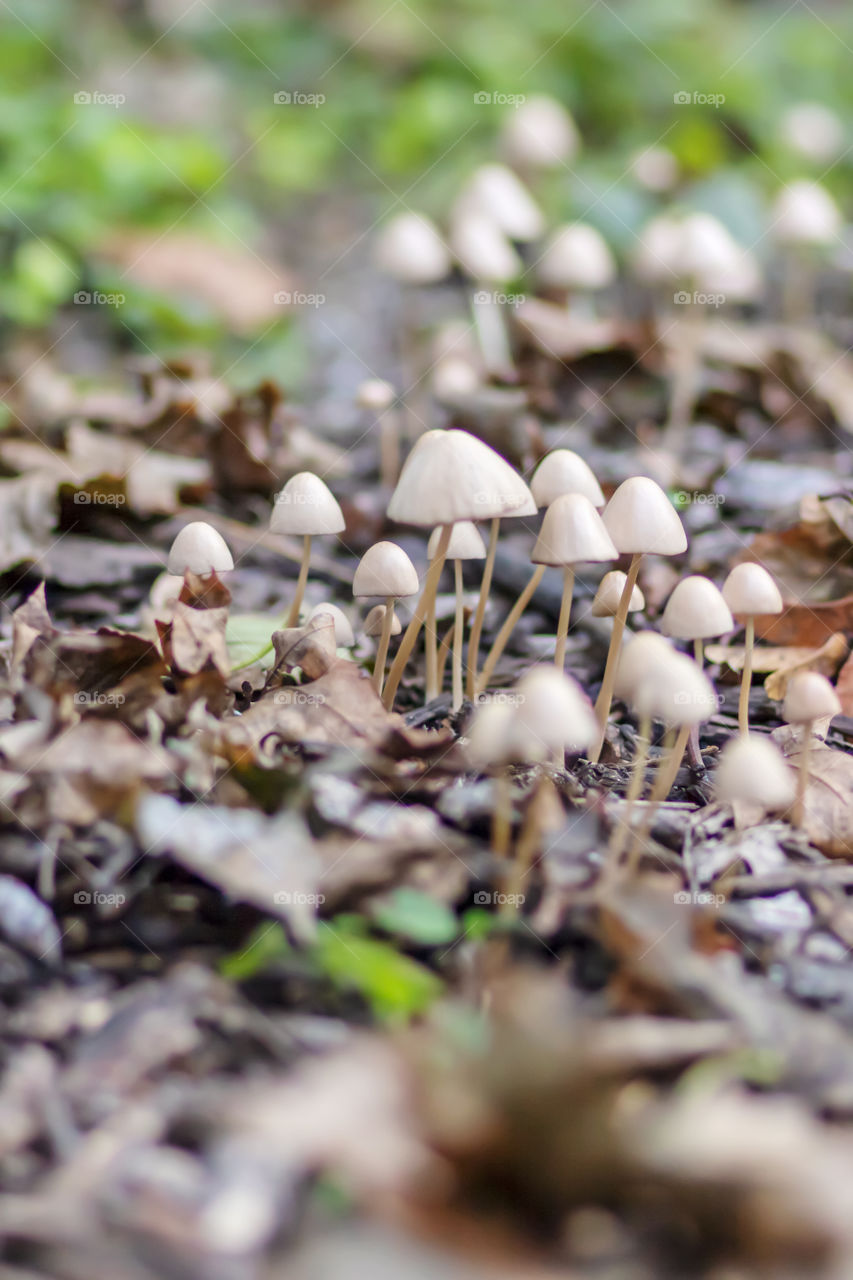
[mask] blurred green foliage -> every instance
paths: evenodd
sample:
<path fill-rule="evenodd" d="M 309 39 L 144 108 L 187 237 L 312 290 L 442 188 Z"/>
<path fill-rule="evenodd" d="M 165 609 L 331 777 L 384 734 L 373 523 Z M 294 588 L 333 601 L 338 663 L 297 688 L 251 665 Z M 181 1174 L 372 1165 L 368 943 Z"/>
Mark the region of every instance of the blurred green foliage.
<path fill-rule="evenodd" d="M 555 216 L 587 216 L 623 248 L 657 199 L 625 178 L 627 159 L 638 147 L 660 143 L 676 153 L 686 179 L 681 195 L 722 213 L 738 233 L 757 240 L 764 201 L 781 182 L 803 173 L 822 178 L 826 164 L 792 156 L 780 137 L 780 118 L 797 101 L 817 100 L 838 112 L 846 129 L 853 109 L 853 80 L 849 73 L 853 10 L 837 4 L 783 6 L 715 0 L 575 0 L 392 0 L 306 0 L 288 4 L 265 0 L 113 0 L 14 0 L 0 8 L 0 227 L 4 267 L 0 288 L 0 310 L 14 325 L 43 326 L 78 288 L 121 289 L 117 268 L 105 266 L 99 250 L 118 230 L 143 227 L 201 232 L 215 241 L 279 251 L 285 260 L 300 256 L 288 234 L 319 193 L 365 201 L 369 218 L 405 206 L 440 214 L 467 169 L 492 152 L 505 108 L 476 102 L 476 93 L 553 93 L 575 112 L 585 144 L 572 170 L 555 174 L 544 196 Z M 141 344 L 213 338 L 216 326 L 206 310 L 177 299 L 136 293 L 130 310 L 108 320 Z M 850 165 L 843 157 L 824 177 L 841 200 L 850 195 Z M 678 91 L 725 95 L 721 106 L 677 105 Z M 322 104 L 275 102 L 275 92 L 324 96 Z M 80 94 L 123 95 L 119 104 L 74 101 Z"/>

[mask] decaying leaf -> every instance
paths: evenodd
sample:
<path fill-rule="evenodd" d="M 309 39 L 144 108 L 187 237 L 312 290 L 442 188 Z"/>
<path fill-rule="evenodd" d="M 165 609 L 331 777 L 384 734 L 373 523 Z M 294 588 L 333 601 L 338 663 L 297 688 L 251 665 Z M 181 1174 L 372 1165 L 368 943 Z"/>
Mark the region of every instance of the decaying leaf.
<path fill-rule="evenodd" d="M 808 764 L 808 780 L 804 801 L 804 827 L 811 842 L 830 857 L 846 857 L 853 854 L 853 756 L 826 746 L 815 736 L 810 750 Z M 798 766 L 801 752 L 799 736 L 787 725 L 773 734 L 794 767 Z"/>
<path fill-rule="evenodd" d="M 813 651 L 810 655 L 786 662 L 769 675 L 765 682 L 765 689 L 769 697 L 777 702 L 784 699 L 788 683 L 793 676 L 800 673 L 810 671 L 829 677 L 834 677 L 840 665 L 847 657 L 849 646 L 843 633 L 835 633 L 818 649 Z"/>

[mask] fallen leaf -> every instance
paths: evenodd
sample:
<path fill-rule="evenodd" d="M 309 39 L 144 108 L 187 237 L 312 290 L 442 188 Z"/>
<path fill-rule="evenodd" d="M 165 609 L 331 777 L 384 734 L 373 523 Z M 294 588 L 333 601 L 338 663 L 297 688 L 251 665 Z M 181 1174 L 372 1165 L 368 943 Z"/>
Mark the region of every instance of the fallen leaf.
<path fill-rule="evenodd" d="M 766 679 L 764 687 L 769 697 L 775 701 L 780 701 L 784 699 L 788 683 L 794 675 L 803 672 L 815 672 L 829 678 L 835 675 L 839 667 L 848 655 L 849 646 L 844 635 L 839 632 L 831 636 L 824 645 L 807 656 L 794 661 L 790 661 L 779 667 Z"/>
<path fill-rule="evenodd" d="M 805 791 L 803 827 L 810 841 L 829 857 L 843 857 L 853 854 L 853 757 L 847 753 L 833 749 L 823 744 L 818 736 L 814 734 L 808 762 L 808 780 Z M 783 726 L 771 735 L 794 767 L 799 767 L 802 749 L 798 733 L 789 726 Z"/>

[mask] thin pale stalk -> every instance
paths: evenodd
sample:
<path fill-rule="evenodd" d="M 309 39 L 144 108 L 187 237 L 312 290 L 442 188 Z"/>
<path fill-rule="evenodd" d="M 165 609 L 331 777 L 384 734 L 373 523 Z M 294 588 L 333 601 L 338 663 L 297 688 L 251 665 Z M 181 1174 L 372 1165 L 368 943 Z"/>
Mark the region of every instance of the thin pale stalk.
<path fill-rule="evenodd" d="M 495 776 L 494 799 L 491 829 L 491 839 L 492 851 L 498 858 L 505 859 L 509 856 L 512 830 L 512 807 L 511 784 L 508 770 L 501 768 Z"/>
<path fill-rule="evenodd" d="M 600 725 L 600 733 L 596 746 L 588 757 L 592 763 L 597 763 L 604 743 L 606 728 L 611 706 L 620 650 L 630 601 L 637 579 L 641 558 L 641 553 L 635 553 L 632 557 L 613 625 L 601 690 L 595 707 L 595 711 Z"/>
<path fill-rule="evenodd" d="M 438 648 L 436 610 L 434 597 L 424 623 L 425 677 L 425 702 L 429 702 L 438 696 L 441 687 L 438 677 Z"/>
<path fill-rule="evenodd" d="M 750 617 L 746 619 L 745 638 L 745 652 L 739 700 L 738 715 L 739 730 L 742 736 L 749 733 L 749 696 L 752 678 L 753 653 L 754 643 L 754 619 Z"/>
<path fill-rule="evenodd" d="M 464 612 L 462 569 L 462 561 L 457 558 L 454 562 L 455 607 L 455 617 L 452 672 L 452 710 L 456 711 L 461 707 L 463 699 L 463 666 Z"/>
<path fill-rule="evenodd" d="M 307 581 L 309 567 L 311 546 L 311 535 L 304 535 L 302 557 L 295 595 L 287 618 L 286 626 L 290 628 L 297 626 Z"/>
<path fill-rule="evenodd" d="M 514 368 L 503 308 L 494 295 L 488 291 L 482 290 L 472 295 L 472 316 L 484 364 L 489 374 L 506 381 L 514 381 L 516 376 Z"/>
<path fill-rule="evenodd" d="M 693 415 L 698 390 L 702 328 L 705 309 L 691 298 L 685 305 L 680 332 L 681 342 L 673 378 L 669 414 L 662 438 L 662 447 L 678 461 L 682 458 L 688 429 Z"/>
<path fill-rule="evenodd" d="M 649 796 L 648 807 L 629 849 L 632 866 L 636 867 L 640 850 L 645 842 L 651 829 L 657 809 L 669 794 L 684 756 L 690 732 L 690 725 L 680 727 L 667 757 L 660 766 Z"/>
<path fill-rule="evenodd" d="M 563 590 L 556 638 L 554 662 L 557 668 L 561 670 L 564 668 L 566 644 L 571 612 L 574 581 L 574 566 L 565 566 L 563 572 Z"/>
<path fill-rule="evenodd" d="M 489 653 L 481 674 L 477 683 L 477 693 L 482 692 L 488 685 L 496 665 L 504 650 L 514 628 L 534 594 L 544 573 L 546 565 L 537 565 L 528 583 L 521 593 L 500 630 Z"/>
<path fill-rule="evenodd" d="M 383 687 L 386 662 L 395 613 L 395 604 L 394 597 L 390 596 L 385 599 L 385 611 L 378 649 L 376 654 L 372 682 L 377 692 L 381 697 Z"/>
<path fill-rule="evenodd" d="M 467 673 L 467 695 L 472 701 L 476 695 L 477 673 L 480 641 L 493 573 L 500 526 L 500 518 L 496 517 L 491 520 L 489 543 L 481 581 L 480 592 L 469 638 Z"/>
<path fill-rule="evenodd" d="M 383 695 L 383 702 L 387 709 L 391 709 L 404 670 L 413 650 L 425 618 L 434 600 L 439 580 L 444 564 L 452 530 L 452 524 L 443 526 L 435 558 L 429 570 L 413 616 L 404 634 L 396 656 L 389 672 Z"/>
<path fill-rule="evenodd" d="M 700 638 L 694 638 L 694 660 L 701 670 L 704 665 L 704 651 L 703 640 Z"/>
<path fill-rule="evenodd" d="M 443 687 L 444 679 L 448 656 L 452 645 L 455 633 L 455 621 L 446 631 L 439 645 L 438 658 L 438 676 L 439 688 Z"/>
<path fill-rule="evenodd" d="M 791 817 L 792 824 L 796 827 L 802 827 L 804 818 L 804 804 L 809 775 L 809 768 L 812 746 L 812 721 L 801 726 L 801 732 L 803 736 L 797 779 L 796 795 Z"/>

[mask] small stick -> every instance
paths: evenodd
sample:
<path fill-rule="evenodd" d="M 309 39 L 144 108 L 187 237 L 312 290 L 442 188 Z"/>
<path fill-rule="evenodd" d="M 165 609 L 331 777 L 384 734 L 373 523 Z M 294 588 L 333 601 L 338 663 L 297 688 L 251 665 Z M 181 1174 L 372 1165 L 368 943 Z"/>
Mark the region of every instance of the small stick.
<path fill-rule="evenodd" d="M 452 530 L 452 524 L 443 526 L 435 557 L 427 574 L 426 579 L 413 616 L 403 637 L 393 664 L 389 672 L 383 695 L 383 702 L 386 708 L 391 709 L 403 672 L 414 647 L 426 616 L 434 600 L 439 580 L 444 564 Z"/>
<path fill-rule="evenodd" d="M 566 644 L 571 612 L 574 581 L 574 566 L 565 566 L 563 572 L 563 589 L 555 647 L 555 665 L 560 671 L 564 668 Z"/>
<path fill-rule="evenodd" d="M 469 638 L 467 674 L 467 692 L 469 699 L 473 700 L 476 694 L 477 674 L 481 633 L 493 574 L 500 524 L 500 519 L 495 517 L 491 519 L 489 544 L 481 581 L 480 592 Z"/>
<path fill-rule="evenodd" d="M 454 563 L 455 609 L 452 674 L 452 710 L 456 711 L 461 707 L 463 699 L 463 676 L 462 672 L 463 660 L 464 605 L 463 596 L 462 561 L 457 558 Z"/>
<path fill-rule="evenodd" d="M 385 601 L 385 611 L 378 649 L 376 654 L 372 682 L 377 692 L 381 697 L 383 688 L 386 662 L 394 618 L 395 601 L 393 596 L 388 596 Z"/>
<path fill-rule="evenodd" d="M 528 583 L 521 593 L 500 630 L 489 653 L 477 685 L 477 693 L 481 692 L 487 687 L 496 665 L 504 650 L 514 628 L 536 590 L 547 566 L 538 564 Z"/>
<path fill-rule="evenodd" d="M 792 825 L 798 828 L 803 827 L 804 813 L 804 803 L 809 774 L 809 764 L 812 747 L 813 720 L 803 724 L 801 730 L 803 740 L 797 777 L 796 795 L 791 815 Z"/>
<path fill-rule="evenodd" d="M 604 743 L 607 723 L 612 703 L 613 692 L 620 650 L 630 601 L 637 579 L 642 553 L 635 553 L 632 557 L 613 626 L 602 685 L 595 709 L 601 727 L 599 739 L 589 758 L 591 763 L 597 763 Z"/>
<path fill-rule="evenodd" d="M 745 632 L 745 653 L 738 707 L 738 722 L 741 735 L 746 735 L 749 731 L 749 695 L 752 677 L 753 652 L 754 642 L 754 621 L 753 617 L 747 617 Z"/>
<path fill-rule="evenodd" d="M 298 625 L 299 617 L 308 575 L 311 546 L 311 534 L 305 534 L 303 540 L 303 548 L 301 564 L 297 582 L 296 591 L 287 619 L 286 626 L 290 628 Z"/>

